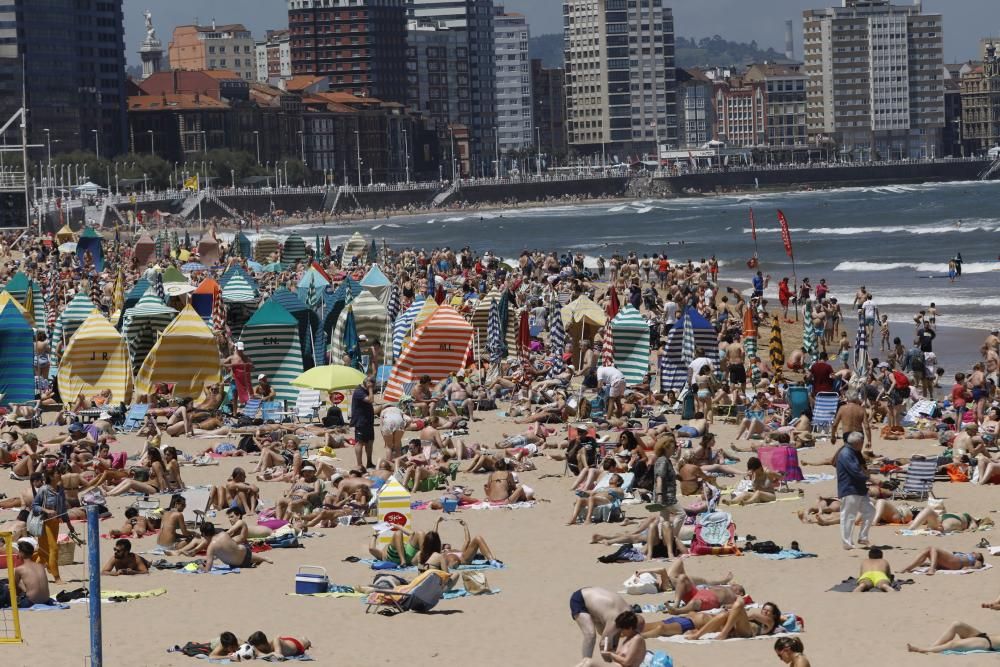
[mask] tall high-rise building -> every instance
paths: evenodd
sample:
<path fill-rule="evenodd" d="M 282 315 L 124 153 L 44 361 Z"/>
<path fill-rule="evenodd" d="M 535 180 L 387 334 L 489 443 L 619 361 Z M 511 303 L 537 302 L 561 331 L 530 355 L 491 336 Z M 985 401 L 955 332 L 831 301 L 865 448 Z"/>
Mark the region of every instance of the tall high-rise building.
<path fill-rule="evenodd" d="M 533 121 L 540 132 L 541 151 L 552 158 L 560 159 L 564 158 L 567 150 L 566 139 L 565 108 L 565 76 L 563 68 L 545 68 L 541 59 L 531 59 L 534 112 L 533 110 Z"/>
<path fill-rule="evenodd" d="M 258 82 L 266 83 L 275 80 L 292 78 L 292 69 L 290 39 L 290 34 L 288 30 L 268 30 L 265 39 L 256 43 L 256 78 Z"/>
<path fill-rule="evenodd" d="M 0 5 L 0 116 L 3 122 L 21 106 L 22 66 L 27 100 L 29 139 L 31 143 L 51 146 L 52 153 L 85 149 L 109 156 L 120 153 L 126 146 L 125 52 L 123 18 L 123 0 L 9 0 Z"/>
<path fill-rule="evenodd" d="M 168 52 L 171 69 L 199 70 L 212 69 L 228 70 L 237 73 L 240 78 L 250 82 L 256 80 L 256 55 L 255 44 L 250 31 L 241 24 L 217 25 L 214 20 L 211 25 L 190 25 L 178 26 L 174 29 Z"/>
<path fill-rule="evenodd" d="M 839 150 L 849 152 L 858 158 L 890 159 L 939 156 L 944 121 L 943 42 L 943 23 L 941 14 L 924 13 L 920 0 L 908 5 L 893 5 L 890 0 L 842 0 L 842 6 L 804 11 L 804 71 L 808 77 L 807 104 L 808 134 L 815 143 L 834 141 Z"/>
<path fill-rule="evenodd" d="M 429 22 L 445 28 L 461 31 L 467 55 L 465 61 L 468 69 L 471 122 L 469 126 L 469 141 L 470 155 L 468 161 L 474 174 L 492 173 L 495 158 L 496 98 L 496 82 L 494 38 L 494 0 L 406 0 L 410 18 L 422 23 Z"/>
<path fill-rule="evenodd" d="M 494 21 L 496 75 L 496 105 L 497 113 L 496 124 L 497 140 L 501 154 L 534 147 L 537 140 L 533 122 L 532 84 L 528 49 L 529 29 L 525 16 L 519 13 L 507 13 L 502 6 L 496 6 Z"/>
<path fill-rule="evenodd" d="M 345 92 L 361 97 L 374 97 L 385 101 L 404 102 L 406 92 L 406 0 L 288 0 L 289 29 L 291 37 L 292 75 L 329 76 L 331 90 Z"/>
<path fill-rule="evenodd" d="M 676 77 L 674 59 L 675 38 L 672 10 L 663 6 L 662 0 L 563 0 L 567 119 L 569 144 L 581 152 L 609 150 L 624 158 L 625 154 L 655 153 L 658 145 L 677 147 Z"/>

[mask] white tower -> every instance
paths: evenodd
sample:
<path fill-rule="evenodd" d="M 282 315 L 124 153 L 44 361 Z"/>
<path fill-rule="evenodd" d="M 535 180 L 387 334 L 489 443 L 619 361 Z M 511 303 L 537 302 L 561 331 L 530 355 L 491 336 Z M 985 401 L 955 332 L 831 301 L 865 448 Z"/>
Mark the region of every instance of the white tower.
<path fill-rule="evenodd" d="M 152 23 L 152 16 L 151 11 L 147 9 L 144 13 L 146 31 L 147 35 L 140 48 L 139 52 L 142 63 L 142 78 L 145 79 L 162 69 L 163 56 L 164 52 L 162 42 L 157 38 L 155 29 Z"/>

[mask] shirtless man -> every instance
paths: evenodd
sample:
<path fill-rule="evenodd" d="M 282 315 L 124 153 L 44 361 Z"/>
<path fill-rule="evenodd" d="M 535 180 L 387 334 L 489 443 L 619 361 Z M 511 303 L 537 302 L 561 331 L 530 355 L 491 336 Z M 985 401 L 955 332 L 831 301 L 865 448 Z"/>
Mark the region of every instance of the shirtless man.
<path fill-rule="evenodd" d="M 645 630 L 645 621 L 632 610 L 627 610 L 615 617 L 614 626 L 619 637 L 613 651 L 609 646 L 600 650 L 601 659 L 585 658 L 577 667 L 586 667 L 601 666 L 609 664 L 624 667 L 640 667 L 646 659 L 646 645 L 644 636 L 640 633 L 640 629 Z"/>
<path fill-rule="evenodd" d="M 186 506 L 186 499 L 178 493 L 172 496 L 168 509 L 161 516 L 160 530 L 157 540 L 157 545 L 162 548 L 170 550 L 182 548 L 194 538 L 194 534 L 186 526 L 183 513 Z"/>
<path fill-rule="evenodd" d="M 470 421 L 475 421 L 474 416 L 475 401 L 470 396 L 465 386 L 464 380 L 460 377 L 456 377 L 446 390 L 447 404 L 449 412 L 457 418 L 459 415 L 459 410 L 465 410 L 469 416 Z"/>
<path fill-rule="evenodd" d="M 241 506 L 245 513 L 255 513 L 259 500 L 259 486 L 247 483 L 245 470 L 240 467 L 235 467 L 225 484 L 212 487 L 210 494 L 210 506 L 222 510 L 235 502 Z"/>
<path fill-rule="evenodd" d="M 581 655 L 586 659 L 592 658 L 598 631 L 601 633 L 599 643 L 602 647 L 605 639 L 614 637 L 619 633 L 614 621 L 622 612 L 630 610 L 630 605 L 617 593 L 601 588 L 588 587 L 577 590 L 570 596 L 570 606 L 571 616 L 580 629 L 583 639 Z M 640 633 L 644 628 L 644 623 L 640 622 Z"/>
<path fill-rule="evenodd" d="M 131 552 L 132 546 L 130 540 L 123 538 L 116 541 L 112 555 L 102 568 L 102 574 L 111 576 L 148 574 L 148 562 L 143 558 Z"/>
<path fill-rule="evenodd" d="M 867 413 L 858 396 L 850 396 L 847 402 L 838 409 L 831 426 L 831 439 L 836 442 L 839 427 L 845 437 L 852 432 L 863 432 L 865 439 L 865 448 L 870 450 L 872 446 L 872 436 L 870 423 L 867 417 Z"/>
<path fill-rule="evenodd" d="M 891 586 L 892 574 L 890 564 L 884 559 L 882 550 L 876 547 L 869 548 L 867 559 L 863 560 L 859 567 L 858 583 L 853 592 L 864 592 L 875 589 L 885 592 L 890 592 L 896 590 Z"/>
<path fill-rule="evenodd" d="M 724 359 L 728 369 L 730 385 L 739 386 L 742 393 L 746 393 L 746 387 L 747 375 L 745 365 L 745 352 L 743 346 L 738 342 L 728 336 Z"/>
<path fill-rule="evenodd" d="M 259 554 L 255 554 L 249 544 L 239 544 L 225 531 L 216 531 L 214 524 L 205 521 L 201 526 L 201 534 L 209 543 L 206 553 L 206 562 L 202 568 L 202 572 L 210 572 L 216 557 L 227 565 L 234 568 L 250 568 L 262 563 L 274 563 L 271 560 Z"/>
<path fill-rule="evenodd" d="M 14 569 L 15 591 L 11 591 L 12 598 L 21 592 L 30 604 L 25 606 L 37 604 L 46 604 L 50 602 L 50 597 L 46 566 L 33 561 L 34 547 L 30 542 L 23 540 L 17 543 L 17 548 L 23 560 L 22 564 Z"/>
<path fill-rule="evenodd" d="M 700 588 L 685 574 L 678 576 L 675 582 L 675 602 L 668 606 L 668 611 L 673 614 L 681 614 L 693 611 L 705 611 L 724 607 L 730 605 L 746 596 L 746 590 L 742 585 L 731 583 L 726 585 L 708 586 Z"/>

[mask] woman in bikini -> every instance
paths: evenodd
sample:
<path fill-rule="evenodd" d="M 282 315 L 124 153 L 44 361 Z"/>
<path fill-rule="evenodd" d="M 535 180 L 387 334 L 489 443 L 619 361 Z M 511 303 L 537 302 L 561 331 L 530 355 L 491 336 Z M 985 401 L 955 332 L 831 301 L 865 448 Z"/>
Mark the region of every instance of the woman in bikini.
<path fill-rule="evenodd" d="M 775 652 L 779 659 L 786 664 L 792 667 L 811 667 L 810 661 L 803 655 L 804 649 L 802 641 L 797 637 L 782 637 L 775 641 L 774 648 Z"/>
<path fill-rule="evenodd" d="M 716 632 L 720 633 L 714 639 L 723 640 L 730 638 L 750 638 L 771 635 L 779 625 L 781 616 L 780 611 L 774 603 L 766 602 L 760 610 L 747 610 L 743 598 L 738 598 L 729 610 L 716 615 L 712 620 L 699 629 L 684 635 L 691 639 L 699 639 L 706 634 Z"/>
<path fill-rule="evenodd" d="M 908 643 L 906 649 L 910 652 L 929 654 L 950 651 L 961 652 L 983 650 L 991 652 L 1000 652 L 1000 635 L 991 635 L 963 622 L 955 622 L 949 628 L 935 643 L 926 648 L 920 648 Z"/>
<path fill-rule="evenodd" d="M 171 488 L 168 482 L 162 455 L 159 449 L 150 446 L 146 455 L 149 461 L 149 471 L 148 482 L 141 482 L 134 478 L 125 479 L 112 489 L 106 491 L 106 496 L 116 496 L 128 493 L 140 493 L 146 495 L 151 495 L 164 492 Z"/>
<path fill-rule="evenodd" d="M 280 636 L 270 641 L 262 631 L 257 631 L 248 637 L 247 643 L 254 647 L 258 654 L 265 655 L 274 654 L 285 658 L 303 656 L 311 646 L 309 638 L 300 638 L 289 636 Z"/>
<path fill-rule="evenodd" d="M 752 456 L 747 462 L 748 472 L 744 478 L 751 482 L 752 490 L 736 495 L 731 499 L 723 498 L 722 503 L 728 505 L 741 505 L 767 503 L 776 500 L 776 491 L 775 484 L 782 479 L 783 473 L 765 469 L 759 459 Z"/>
<path fill-rule="evenodd" d="M 516 475 L 509 467 L 505 460 L 498 460 L 496 464 L 496 470 L 491 473 L 484 487 L 484 491 L 488 500 L 493 503 L 505 503 L 510 504 L 532 499 L 530 491 L 527 487 L 518 483 Z"/>
<path fill-rule="evenodd" d="M 935 507 L 929 506 L 915 515 L 907 530 L 917 530 L 924 526 L 928 529 L 944 533 L 965 532 L 971 532 L 976 530 L 981 526 L 992 526 L 994 522 L 989 517 L 979 518 L 973 517 L 967 513 L 958 514 L 943 512 Z"/>
<path fill-rule="evenodd" d="M 937 570 L 948 570 L 953 571 L 982 569 L 984 565 L 984 555 L 980 552 L 952 552 L 934 547 L 928 547 L 921 552 L 914 562 L 901 571 L 904 573 L 911 572 L 922 566 L 927 565 L 926 575 L 934 575 Z"/>
<path fill-rule="evenodd" d="M 576 525 L 585 509 L 586 513 L 583 517 L 583 524 L 592 524 L 595 507 L 611 506 L 607 516 L 611 516 L 616 508 L 620 508 L 621 503 L 625 495 L 622 487 L 624 483 L 622 476 L 616 473 L 611 475 L 609 481 L 609 486 L 597 488 L 591 491 L 576 490 L 578 498 L 574 506 L 570 520 L 567 525 Z"/>

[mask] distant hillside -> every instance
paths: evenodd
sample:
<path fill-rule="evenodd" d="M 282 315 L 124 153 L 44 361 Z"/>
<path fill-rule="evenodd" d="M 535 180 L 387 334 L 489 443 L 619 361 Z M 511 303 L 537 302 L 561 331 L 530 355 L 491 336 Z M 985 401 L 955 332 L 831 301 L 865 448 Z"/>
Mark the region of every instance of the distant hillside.
<path fill-rule="evenodd" d="M 731 42 L 717 35 L 710 38 L 703 38 L 699 40 L 681 37 L 676 38 L 676 66 L 681 67 L 727 66 L 766 61 L 777 62 L 787 62 L 782 54 L 771 48 L 763 49 L 754 41 L 747 43 Z M 546 67 L 562 67 L 564 62 L 563 51 L 563 36 L 559 34 L 545 34 L 531 37 L 529 41 L 529 54 L 532 59 L 541 59 Z"/>

